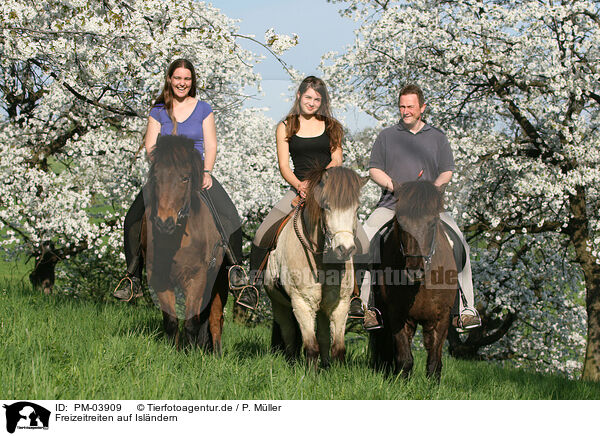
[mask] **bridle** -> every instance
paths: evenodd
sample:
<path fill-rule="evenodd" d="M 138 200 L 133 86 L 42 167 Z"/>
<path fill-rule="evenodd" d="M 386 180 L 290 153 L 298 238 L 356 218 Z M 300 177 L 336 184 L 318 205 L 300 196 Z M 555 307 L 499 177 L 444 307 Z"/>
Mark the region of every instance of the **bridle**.
<path fill-rule="evenodd" d="M 310 247 L 312 246 L 318 247 L 318 244 L 310 240 L 308 236 L 305 238 L 299 228 L 298 223 L 298 219 L 301 218 L 301 211 L 306 203 L 302 199 L 294 209 L 293 224 L 296 235 L 305 249 L 316 255 L 322 254 L 332 248 L 333 239 L 337 234 L 344 233 L 350 233 L 354 238 L 354 232 L 349 230 L 339 230 L 333 233 L 329 230 L 324 216 L 321 217 L 321 230 L 324 236 L 323 250 L 319 251 L 318 249 Z"/>
<path fill-rule="evenodd" d="M 436 250 L 436 242 L 438 229 L 438 225 L 439 219 L 436 219 L 434 229 L 432 240 L 430 246 L 429 252 L 427 255 L 415 254 L 407 254 L 401 237 L 399 238 L 400 252 L 404 258 L 422 258 L 424 262 L 424 267 L 425 271 L 430 270 L 431 262 Z"/>

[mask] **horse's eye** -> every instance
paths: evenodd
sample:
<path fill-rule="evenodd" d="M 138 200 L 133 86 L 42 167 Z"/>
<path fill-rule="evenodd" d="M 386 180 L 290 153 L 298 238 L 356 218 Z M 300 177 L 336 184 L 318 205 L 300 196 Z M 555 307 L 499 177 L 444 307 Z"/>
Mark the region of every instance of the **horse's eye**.
<path fill-rule="evenodd" d="M 190 177 L 188 176 L 182 176 L 182 182 L 184 183 L 188 183 L 190 181 Z"/>

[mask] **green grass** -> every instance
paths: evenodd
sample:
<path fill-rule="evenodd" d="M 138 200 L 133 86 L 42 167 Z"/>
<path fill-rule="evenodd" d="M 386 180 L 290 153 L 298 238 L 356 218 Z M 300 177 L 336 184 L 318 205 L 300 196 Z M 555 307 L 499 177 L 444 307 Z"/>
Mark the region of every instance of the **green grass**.
<path fill-rule="evenodd" d="M 491 363 L 459 361 L 445 355 L 442 382 L 438 385 L 424 378 L 424 353 L 416 353 L 415 373 L 409 381 L 384 375 L 371 369 L 368 364 L 366 338 L 357 334 L 349 334 L 347 363 L 316 372 L 307 372 L 302 363 L 290 366 L 282 356 L 269 354 L 269 329 L 267 324 L 250 328 L 231 322 L 231 306 L 226 315 L 223 356 L 219 358 L 199 350 L 177 351 L 166 340 L 161 329 L 161 319 L 158 309 L 151 306 L 93 303 L 59 295 L 48 297 L 32 292 L 28 285 L 5 285 L 0 287 L 0 398 L 9 399 L 265 399 L 281 400 L 302 399 L 411 399 L 600 399 L 600 384 L 587 383 L 500 367 Z"/>

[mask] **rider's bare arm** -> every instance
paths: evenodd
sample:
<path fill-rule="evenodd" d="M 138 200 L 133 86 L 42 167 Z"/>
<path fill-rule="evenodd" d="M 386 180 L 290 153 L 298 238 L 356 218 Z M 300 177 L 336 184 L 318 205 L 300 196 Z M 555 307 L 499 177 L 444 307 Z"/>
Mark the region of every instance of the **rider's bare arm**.
<path fill-rule="evenodd" d="M 146 132 L 144 138 L 144 143 L 148 158 L 150 158 L 152 150 L 154 149 L 157 139 L 161 129 L 161 125 L 157 120 L 152 117 L 149 117 Z"/>
<path fill-rule="evenodd" d="M 289 150 L 289 144 L 286 135 L 286 128 L 284 124 L 280 123 L 277 128 L 276 135 L 277 153 L 279 170 L 283 178 L 293 187 L 299 191 L 301 187 L 301 181 L 296 177 L 291 169 L 289 162 L 290 157 Z"/>
<path fill-rule="evenodd" d="M 451 180 L 453 172 L 451 171 L 448 171 L 440 173 L 436 180 L 434 181 L 434 185 L 440 187 L 449 183 Z"/>
<path fill-rule="evenodd" d="M 330 168 L 336 166 L 340 166 L 342 165 L 343 157 L 342 148 L 338 147 L 336 150 L 331 153 L 331 161 L 327 166 L 326 168 Z"/>
<path fill-rule="evenodd" d="M 392 180 L 383 170 L 376 168 L 369 168 L 369 174 L 371 179 L 380 186 L 390 191 L 393 191 L 393 184 Z"/>

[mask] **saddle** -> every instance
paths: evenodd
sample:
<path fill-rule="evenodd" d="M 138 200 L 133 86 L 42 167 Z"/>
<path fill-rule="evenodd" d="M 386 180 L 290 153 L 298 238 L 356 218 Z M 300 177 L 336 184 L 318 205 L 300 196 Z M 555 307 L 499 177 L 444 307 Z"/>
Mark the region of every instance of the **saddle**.
<path fill-rule="evenodd" d="M 374 236 L 370 243 L 369 256 L 374 265 L 382 262 L 379 258 L 382 244 L 391 236 L 393 230 L 394 218 L 393 218 L 382 226 Z M 457 272 L 459 273 L 464 269 L 466 262 L 466 250 L 458 234 L 446 223 L 442 221 L 445 233 L 453 249 L 453 253 L 457 268 Z"/>
<path fill-rule="evenodd" d="M 278 239 L 285 225 L 292 217 L 298 204 L 302 201 L 299 195 L 292 200 L 291 204 L 293 208 L 291 212 L 283 218 L 273 224 L 265 233 L 263 240 L 269 242 L 265 245 L 266 253 L 264 257 L 261 261 L 256 275 L 255 282 L 257 282 L 259 277 L 264 269 L 271 251 L 273 251 L 277 246 Z"/>

